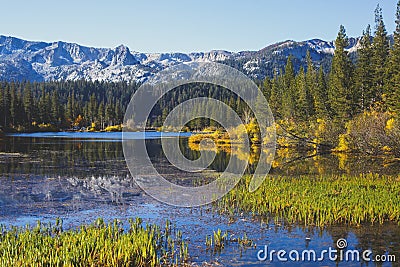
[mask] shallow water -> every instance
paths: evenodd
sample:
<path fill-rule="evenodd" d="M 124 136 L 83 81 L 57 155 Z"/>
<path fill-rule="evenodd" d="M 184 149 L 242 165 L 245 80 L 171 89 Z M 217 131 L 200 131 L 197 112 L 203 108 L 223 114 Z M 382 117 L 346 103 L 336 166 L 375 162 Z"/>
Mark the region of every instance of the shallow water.
<path fill-rule="evenodd" d="M 65 228 L 73 228 L 83 223 L 90 223 L 100 216 L 108 220 L 116 218 L 124 221 L 132 217 L 141 217 L 146 222 L 164 225 L 166 219 L 171 220 L 189 242 L 189 251 L 193 262 L 199 264 L 210 263 L 214 265 L 220 264 L 230 266 L 367 266 L 361 262 L 334 262 L 327 259 L 320 262 L 279 262 L 275 256 L 274 261 L 261 262 L 257 258 L 257 252 L 266 245 L 271 249 L 297 250 L 312 249 L 318 252 L 330 247 L 335 248 L 336 239 L 346 238 L 349 249 L 372 249 L 375 254 L 396 254 L 399 261 L 400 233 L 400 226 L 391 224 L 355 227 L 338 226 L 326 228 L 304 227 L 271 221 L 244 214 L 237 214 L 231 217 L 216 214 L 211 205 L 198 208 L 176 208 L 160 203 L 143 193 L 131 178 L 124 159 L 121 140 L 121 133 L 41 133 L 9 136 L 0 140 L 0 224 L 17 225 L 34 224 L 36 220 L 52 222 L 58 217 L 63 218 Z M 271 171 L 276 174 L 301 174 L 348 173 L 352 165 L 358 165 L 359 169 L 366 171 L 373 162 L 384 173 L 399 173 L 395 166 L 384 167 L 380 159 L 342 159 L 332 155 L 313 157 L 295 157 L 294 161 L 284 155 L 281 165 Z M 160 133 L 134 133 L 132 140 L 145 138 L 149 156 L 159 172 L 178 184 L 190 184 L 197 180 L 211 179 L 213 172 L 222 171 L 229 153 L 221 150 L 207 172 L 188 175 L 171 166 L 162 154 Z M 230 241 L 221 252 L 207 250 L 204 239 L 218 229 L 227 231 Z M 242 237 L 245 233 L 256 245 L 245 248 L 233 241 L 238 237 Z M 189 159 L 198 157 L 199 152 L 190 150 L 183 139 L 182 146 Z M 385 263 L 381 266 L 399 266 L 391 263 Z M 169 133 L 169 137 L 173 138 L 177 134 Z"/>

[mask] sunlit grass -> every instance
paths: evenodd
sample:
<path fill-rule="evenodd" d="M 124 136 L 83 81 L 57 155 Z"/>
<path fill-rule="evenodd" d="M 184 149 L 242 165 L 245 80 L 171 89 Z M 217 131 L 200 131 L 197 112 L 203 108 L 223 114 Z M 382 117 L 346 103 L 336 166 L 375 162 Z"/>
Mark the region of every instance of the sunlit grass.
<path fill-rule="evenodd" d="M 354 177 L 348 176 L 332 176 L 316 177 L 312 176 L 290 177 L 268 177 L 257 191 L 250 193 L 248 189 L 251 177 L 247 176 L 230 192 L 216 204 L 221 212 L 230 214 L 234 213 L 247 212 L 258 215 L 274 217 L 276 219 L 283 219 L 289 223 L 298 223 L 321 226 L 336 224 L 344 224 L 359 225 L 363 223 L 383 223 L 387 221 L 400 223 L 400 177 L 393 177 L 368 174 Z"/>
<path fill-rule="evenodd" d="M 2 225 L 0 235 L 0 266 L 138 266 L 183 265 L 188 259 L 187 243 L 183 242 L 181 233 L 172 230 L 168 221 L 164 230 L 155 225 L 142 225 L 141 219 L 129 220 L 129 230 L 125 231 L 122 224 L 116 220 L 107 224 L 100 219 L 91 225 L 83 225 L 79 229 L 64 231 L 62 227 L 62 222 L 58 219 L 55 225 L 44 225 L 39 222 L 34 228 L 28 227 L 6 229 Z"/>
<path fill-rule="evenodd" d="M 225 245 L 227 241 L 228 236 L 227 232 L 222 233 L 221 229 L 216 230 L 218 231 L 214 231 L 212 236 L 206 236 L 206 246 L 209 248 L 214 247 L 215 250 L 221 250 Z"/>

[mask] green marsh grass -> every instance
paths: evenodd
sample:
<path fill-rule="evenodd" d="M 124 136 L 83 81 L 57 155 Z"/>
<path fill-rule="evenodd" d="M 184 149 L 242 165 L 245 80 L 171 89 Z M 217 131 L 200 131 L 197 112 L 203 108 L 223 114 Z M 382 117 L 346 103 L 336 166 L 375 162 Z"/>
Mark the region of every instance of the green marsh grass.
<path fill-rule="evenodd" d="M 65 231 L 62 228 L 62 222 L 58 219 L 55 225 L 47 225 L 39 223 L 34 227 L 13 227 L 7 230 L 3 225 L 0 229 L 0 266 L 160 266 L 183 265 L 187 262 L 189 257 L 186 243 L 182 239 L 182 235 L 173 233 L 167 221 L 168 228 L 162 230 L 159 226 L 147 224 L 143 227 L 141 219 L 129 220 L 129 230 L 124 230 L 122 223 L 116 220 L 106 224 L 102 219 L 98 219 L 93 225 L 82 225 L 78 229 Z"/>
<path fill-rule="evenodd" d="M 254 244 L 253 240 L 252 240 L 248 238 L 246 233 L 244 233 L 243 237 L 240 238 L 240 236 L 237 240 L 238 244 L 244 247 L 252 247 Z"/>
<path fill-rule="evenodd" d="M 300 223 L 306 225 L 322 226 L 340 224 L 359 225 L 365 223 L 376 223 L 383 224 L 386 220 L 400 224 L 400 177 L 383 176 L 374 174 L 366 174 L 358 176 L 327 176 L 319 177 L 311 176 L 289 177 L 268 177 L 257 191 L 251 193 L 247 190 L 251 177 L 246 175 L 238 185 L 216 204 L 220 212 L 229 214 L 233 211 L 237 214 L 243 212 L 284 220 L 289 223 Z"/>
<path fill-rule="evenodd" d="M 229 240 L 228 239 L 228 233 L 226 232 L 222 232 L 221 229 L 216 230 L 218 231 L 213 231 L 213 235 L 207 235 L 206 238 L 206 242 L 205 242 L 207 249 L 212 249 L 212 251 L 217 252 L 221 252 L 221 251 L 225 246 Z"/>
<path fill-rule="evenodd" d="M 207 251 L 210 251 L 214 253 L 220 253 L 225 247 L 227 245 L 231 243 L 235 243 L 239 245 L 241 249 L 242 248 L 246 248 L 254 246 L 256 244 L 247 236 L 246 232 L 242 237 L 234 237 L 234 235 L 233 234 L 229 236 L 227 231 L 223 232 L 222 231 L 221 229 L 217 229 L 217 231 L 213 231 L 213 235 L 208 235 L 207 234 L 205 243 Z"/>

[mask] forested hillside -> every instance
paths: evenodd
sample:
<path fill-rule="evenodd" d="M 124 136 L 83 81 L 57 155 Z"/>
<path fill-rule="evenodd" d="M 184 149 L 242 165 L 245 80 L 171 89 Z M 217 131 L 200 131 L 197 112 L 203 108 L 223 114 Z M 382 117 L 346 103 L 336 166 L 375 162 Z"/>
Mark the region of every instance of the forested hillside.
<path fill-rule="evenodd" d="M 397 145 L 400 135 L 399 125 L 400 101 L 400 1 L 397 6 L 396 19 L 396 29 L 391 42 L 385 26 L 380 7 L 375 10 L 375 25 L 366 27 L 361 37 L 355 58 L 348 52 L 349 40 L 345 28 L 341 25 L 334 46 L 334 54 L 329 66 L 315 65 L 311 53 L 307 52 L 305 67 L 301 67 L 297 70 L 293 63 L 294 57 L 288 56 L 285 69 L 276 69 L 273 77 L 255 81 L 262 89 L 274 114 L 278 130 L 278 146 L 293 146 L 322 145 L 339 150 L 363 150 L 369 153 L 392 152 Z M 108 83 L 104 82 L 80 80 L 76 81 L 44 82 L 0 82 L 0 124 L 4 131 L 26 131 L 76 129 L 102 130 L 110 126 L 120 125 L 131 96 L 140 84 L 133 82 Z M 192 84 L 179 87 L 163 97 L 155 108 L 148 123 L 148 127 L 159 127 L 170 110 L 183 101 L 196 97 L 205 96 L 216 98 L 230 105 L 248 123 L 251 113 L 244 103 L 233 94 L 223 88 L 202 84 Z M 188 124 L 188 129 L 201 129 L 208 126 L 218 126 L 215 122 L 205 119 L 197 119 Z M 119 126 L 110 130 L 120 130 Z"/>

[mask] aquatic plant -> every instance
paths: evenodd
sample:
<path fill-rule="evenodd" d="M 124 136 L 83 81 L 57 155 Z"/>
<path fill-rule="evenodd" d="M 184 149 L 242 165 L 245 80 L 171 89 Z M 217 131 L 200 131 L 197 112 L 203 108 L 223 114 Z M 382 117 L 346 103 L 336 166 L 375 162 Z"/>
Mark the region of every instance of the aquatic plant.
<path fill-rule="evenodd" d="M 245 248 L 247 247 L 251 247 L 255 245 L 255 244 L 252 239 L 249 238 L 245 232 L 242 237 L 236 237 L 238 238 L 232 237 L 231 237 L 229 241 L 232 242 L 237 242 L 240 246 Z"/>
<path fill-rule="evenodd" d="M 207 235 L 206 238 L 205 244 L 208 251 L 210 251 L 214 253 L 219 253 L 226 247 L 224 246 L 231 243 L 235 243 L 242 248 L 248 248 L 256 245 L 255 244 L 250 238 L 249 239 L 246 233 L 241 237 L 236 237 L 232 233 L 229 237 L 227 231 L 224 232 L 223 233 L 221 229 L 217 229 L 217 231 L 213 231 L 213 235 Z"/>
<path fill-rule="evenodd" d="M 129 229 L 125 231 L 122 223 L 117 220 L 106 224 L 101 218 L 91 225 L 82 225 L 78 229 L 65 231 L 63 229 L 61 220 L 57 220 L 55 225 L 38 223 L 35 227 L 13 227 L 7 230 L 3 225 L 0 229 L 0 266 L 137 266 L 184 265 L 189 259 L 187 244 L 182 240 L 182 235 L 172 235 L 168 230 L 162 230 L 156 225 L 143 224 L 141 219 L 129 220 Z"/>
<path fill-rule="evenodd" d="M 207 235 L 206 237 L 206 241 L 205 243 L 208 249 L 213 248 L 214 251 L 221 251 L 225 246 L 225 245 L 228 241 L 228 233 L 226 232 L 222 233 L 221 229 L 217 229 L 217 231 L 213 231 L 213 235 Z"/>
<path fill-rule="evenodd" d="M 214 231 L 213 235 L 214 239 L 214 246 L 218 248 L 223 248 L 227 239 L 227 232 L 223 233 L 222 233 L 221 229 L 216 230 L 218 231 Z"/>
<path fill-rule="evenodd" d="M 254 245 L 253 239 L 252 241 L 250 238 L 249 239 L 246 233 L 244 233 L 243 237 L 239 237 L 237 240 L 239 245 L 243 246 L 244 247 L 250 247 Z"/>
<path fill-rule="evenodd" d="M 248 192 L 248 185 L 252 177 L 246 175 L 239 184 L 223 198 L 215 204 L 222 213 L 235 211 L 235 213 L 246 212 L 256 215 L 266 216 L 277 219 L 283 219 L 290 223 L 301 223 L 305 225 L 313 225 L 322 226 L 336 224 L 342 224 L 359 225 L 363 223 L 383 223 L 387 221 L 395 222 L 400 224 L 400 177 L 382 176 L 375 174 L 365 174 L 358 176 L 323 176 L 275 177 L 269 176 L 258 190 L 252 193 Z"/>

